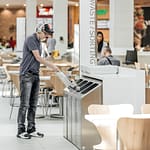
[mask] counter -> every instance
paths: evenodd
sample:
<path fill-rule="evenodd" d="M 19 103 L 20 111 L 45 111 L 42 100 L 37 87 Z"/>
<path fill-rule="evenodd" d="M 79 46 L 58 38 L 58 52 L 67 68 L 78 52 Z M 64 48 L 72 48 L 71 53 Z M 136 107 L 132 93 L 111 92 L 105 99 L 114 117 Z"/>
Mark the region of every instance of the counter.
<path fill-rule="evenodd" d="M 138 62 L 141 64 L 150 64 L 150 58 L 149 60 L 150 56 L 150 51 L 138 51 L 137 55 L 138 57 Z M 113 56 L 117 58 L 122 62 L 125 62 L 126 51 L 124 52 L 113 52 Z"/>
<path fill-rule="evenodd" d="M 133 105 L 134 107 L 135 112 L 139 114 L 141 105 L 145 103 L 145 71 L 143 70 L 138 70 L 130 68 L 120 67 L 119 66 L 119 70 L 118 74 L 90 74 L 82 73 L 82 76 L 86 76 L 102 80 L 102 87 L 103 91 L 102 96 L 103 94 L 102 101 L 103 99 L 103 104 L 110 104 L 108 105 L 115 104 L 121 104 L 128 103 Z"/>

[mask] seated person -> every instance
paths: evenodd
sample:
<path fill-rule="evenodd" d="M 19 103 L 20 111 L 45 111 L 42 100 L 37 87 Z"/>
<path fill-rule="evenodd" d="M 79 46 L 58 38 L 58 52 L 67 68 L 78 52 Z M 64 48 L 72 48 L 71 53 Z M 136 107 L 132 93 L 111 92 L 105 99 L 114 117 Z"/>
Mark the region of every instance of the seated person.
<path fill-rule="evenodd" d="M 108 43 L 104 41 L 104 36 L 102 32 L 100 31 L 98 32 L 97 33 L 97 52 L 96 50 L 97 56 L 98 61 L 99 60 L 101 56 L 103 48 L 106 46 L 108 46 Z"/>
<path fill-rule="evenodd" d="M 113 65 L 120 66 L 120 61 L 116 59 L 116 58 L 111 55 L 112 52 L 110 48 L 108 47 L 104 47 L 103 50 L 102 57 L 99 59 L 98 64 L 99 65 Z"/>

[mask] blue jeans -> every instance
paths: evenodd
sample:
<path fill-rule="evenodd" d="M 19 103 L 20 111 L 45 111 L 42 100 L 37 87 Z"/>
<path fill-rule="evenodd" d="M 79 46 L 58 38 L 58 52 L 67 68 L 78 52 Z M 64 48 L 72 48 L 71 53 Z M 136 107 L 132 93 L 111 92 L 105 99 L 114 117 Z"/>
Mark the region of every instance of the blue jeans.
<path fill-rule="evenodd" d="M 26 116 L 27 114 L 27 132 L 33 131 L 32 132 L 36 130 L 35 125 L 35 117 L 37 105 L 38 100 L 39 88 L 39 76 L 38 74 L 26 73 L 25 75 L 21 75 L 20 78 L 20 95 L 21 93 L 20 100 L 20 106 L 19 108 L 17 121 L 18 125 L 18 134 L 26 131 L 25 124 Z"/>

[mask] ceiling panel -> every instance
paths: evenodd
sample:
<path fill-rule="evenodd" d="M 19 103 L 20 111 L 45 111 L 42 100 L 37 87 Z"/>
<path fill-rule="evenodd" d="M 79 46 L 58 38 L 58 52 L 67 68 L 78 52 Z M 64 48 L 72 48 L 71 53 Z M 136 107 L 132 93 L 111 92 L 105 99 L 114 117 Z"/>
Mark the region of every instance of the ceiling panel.
<path fill-rule="evenodd" d="M 7 3 L 10 4 L 10 8 L 11 6 L 15 6 L 19 5 L 20 6 L 24 4 L 26 0 L 0 0 L 0 7 L 2 7 L 6 5 Z M 145 6 L 150 6 L 150 0 L 134 0 L 136 6 L 137 5 L 145 5 L 143 6 L 147 5 Z M 53 0 L 37 0 L 38 6 L 41 2 L 42 3 L 45 5 L 51 5 Z M 97 2 L 99 2 L 103 4 L 105 3 L 106 4 L 110 3 L 109 2 L 109 0 L 97 0 Z M 81 0 L 67 0 L 70 1 L 74 2 L 78 2 Z"/>
<path fill-rule="evenodd" d="M 19 5 L 24 4 L 26 0 L 0 0 L 0 5 L 4 5 L 8 3 L 14 5 Z M 51 3 L 53 0 L 37 0 L 38 5 L 39 4 L 42 3 L 47 4 Z M 67 0 L 70 1 L 75 2 L 79 2 L 79 0 Z"/>
<path fill-rule="evenodd" d="M 26 0 L 0 0 L 0 7 L 2 7 L 6 5 L 7 4 L 9 4 L 9 7 L 19 6 L 23 6 L 25 4 Z M 37 0 L 38 6 L 41 2 L 42 3 L 45 5 L 51 5 L 52 4 L 52 0 Z"/>

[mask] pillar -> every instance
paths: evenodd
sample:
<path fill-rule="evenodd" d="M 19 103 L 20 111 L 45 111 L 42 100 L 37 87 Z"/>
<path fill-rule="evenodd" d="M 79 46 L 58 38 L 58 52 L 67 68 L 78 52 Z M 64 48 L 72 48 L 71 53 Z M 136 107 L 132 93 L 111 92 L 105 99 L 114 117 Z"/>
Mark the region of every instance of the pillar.
<path fill-rule="evenodd" d="M 26 0 L 26 36 L 28 36 L 34 33 L 36 28 L 36 14 L 37 0 Z"/>
<path fill-rule="evenodd" d="M 112 50 L 113 53 L 119 53 L 124 52 L 128 49 L 132 50 L 133 48 L 133 26 L 134 18 L 133 20 L 134 12 L 134 4 L 133 0 L 110 0 L 110 36 L 109 40 L 110 42 L 110 46 Z"/>
<path fill-rule="evenodd" d="M 79 40 L 80 60 L 80 65 L 95 65 L 97 64 L 96 53 L 96 0 L 80 0 L 80 17 L 79 36 L 80 42 Z"/>
<path fill-rule="evenodd" d="M 60 51 L 60 55 L 62 55 L 66 52 L 68 45 L 68 0 L 54 0 L 53 3 L 53 8 L 54 12 L 53 19 L 54 37 L 56 40 L 56 49 Z"/>

